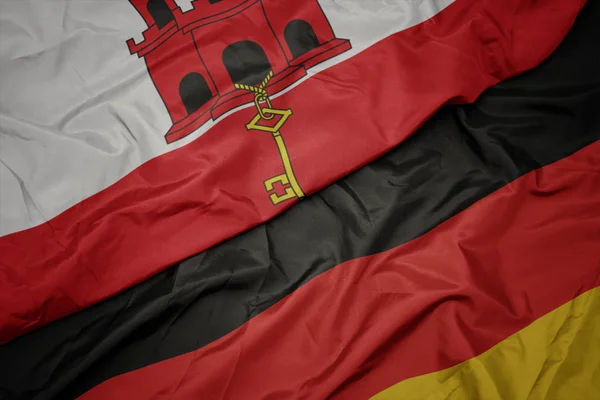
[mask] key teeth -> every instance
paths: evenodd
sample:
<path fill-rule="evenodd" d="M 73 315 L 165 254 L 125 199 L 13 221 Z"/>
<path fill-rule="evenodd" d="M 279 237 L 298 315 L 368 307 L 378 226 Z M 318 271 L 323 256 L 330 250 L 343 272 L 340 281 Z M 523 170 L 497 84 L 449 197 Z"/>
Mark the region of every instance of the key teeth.
<path fill-rule="evenodd" d="M 276 205 L 287 200 L 298 197 L 292 187 L 288 186 L 290 182 L 289 178 L 286 173 L 284 173 L 271 178 L 264 181 L 264 185 L 267 193 L 270 193 L 269 197 L 272 203 Z M 281 183 L 285 189 L 285 194 L 280 196 L 276 193 L 271 193 L 274 189 L 274 184 L 278 182 Z"/>
<path fill-rule="evenodd" d="M 297 197 L 292 188 L 288 187 L 287 189 L 286 187 L 286 191 L 285 195 L 279 196 L 275 193 L 271 193 L 269 197 L 274 206 L 283 202 Z"/>

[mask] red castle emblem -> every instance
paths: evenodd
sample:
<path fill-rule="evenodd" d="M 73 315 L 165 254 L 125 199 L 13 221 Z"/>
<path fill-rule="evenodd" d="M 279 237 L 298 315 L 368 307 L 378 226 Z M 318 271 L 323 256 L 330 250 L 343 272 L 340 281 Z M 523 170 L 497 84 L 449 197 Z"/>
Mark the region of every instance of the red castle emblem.
<path fill-rule="evenodd" d="M 143 18 L 148 27 L 143 33 L 144 41 L 136 44 L 133 39 L 127 41 L 130 52 L 144 58 L 150 75 L 174 123 L 164 137 L 169 144 L 188 135 L 211 119 L 215 119 L 236 107 L 253 101 L 253 93 L 236 89 L 236 84 L 259 86 L 272 70 L 272 76 L 265 89 L 272 95 L 286 88 L 306 75 L 306 70 L 351 48 L 350 41 L 337 38 L 317 0 L 193 0 L 191 10 L 183 12 L 173 0 L 129 0 Z"/>

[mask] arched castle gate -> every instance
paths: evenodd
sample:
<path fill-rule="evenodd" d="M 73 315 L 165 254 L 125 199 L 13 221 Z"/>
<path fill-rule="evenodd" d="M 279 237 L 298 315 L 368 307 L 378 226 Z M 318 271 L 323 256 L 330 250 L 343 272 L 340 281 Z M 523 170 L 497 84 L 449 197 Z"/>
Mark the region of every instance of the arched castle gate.
<path fill-rule="evenodd" d="M 137 44 L 131 39 L 127 42 L 131 53 L 145 58 L 149 73 L 170 114 L 173 125 L 165 137 L 169 143 L 186 136 L 210 119 L 215 119 L 235 107 L 252 101 L 252 94 L 234 90 L 234 83 L 259 84 L 271 69 L 275 75 L 268 85 L 269 94 L 273 94 L 287 87 L 305 75 L 307 69 L 350 49 L 349 40 L 337 39 L 317 0 L 193 0 L 193 9 L 183 13 L 174 0 L 129 0 L 143 18 L 149 28 L 143 32 L 144 40 Z"/>

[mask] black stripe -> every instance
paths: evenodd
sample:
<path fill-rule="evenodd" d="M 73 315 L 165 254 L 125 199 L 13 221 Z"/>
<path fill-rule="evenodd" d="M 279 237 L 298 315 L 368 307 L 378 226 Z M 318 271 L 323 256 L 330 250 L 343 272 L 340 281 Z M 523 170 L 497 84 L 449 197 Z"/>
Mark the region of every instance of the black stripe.
<path fill-rule="evenodd" d="M 110 377 L 197 349 L 235 329 L 317 275 L 344 261 L 390 249 L 422 234 L 523 174 L 567 156 L 600 138 L 600 113 L 593 109 L 593 104 L 600 104 L 600 26 L 600 2 L 589 2 L 569 36 L 554 55 L 538 69 L 490 89 L 474 105 L 446 107 L 409 140 L 386 156 L 302 202 L 278 218 L 196 256 L 109 300 L 29 334 L 0 347 L 0 399 L 73 398 Z"/>

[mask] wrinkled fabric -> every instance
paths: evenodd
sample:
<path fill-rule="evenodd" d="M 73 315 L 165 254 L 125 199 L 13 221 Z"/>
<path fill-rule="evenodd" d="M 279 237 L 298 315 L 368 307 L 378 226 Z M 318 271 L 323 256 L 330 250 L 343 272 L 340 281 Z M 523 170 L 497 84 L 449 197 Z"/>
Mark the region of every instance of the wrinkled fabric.
<path fill-rule="evenodd" d="M 147 398 L 168 393 L 170 398 L 185 400 L 200 397 L 224 399 L 250 398 L 349 399 L 367 398 L 407 378 L 443 369 L 474 357 L 585 291 L 599 287 L 600 229 L 600 140 L 542 169 L 535 170 L 512 182 L 416 239 L 385 252 L 348 261 L 318 276 L 229 334 L 197 350 L 113 377 L 88 391 L 80 398 L 88 400 L 103 399 L 117 396 Z"/>
<path fill-rule="evenodd" d="M 577 297 L 568 303 L 545 315 L 517 333 L 504 340 L 483 354 L 448 369 L 404 381 L 373 397 L 373 400 L 420 399 L 436 400 L 475 399 L 503 400 L 510 399 L 591 399 L 600 397 L 600 369 L 598 363 L 600 352 L 600 289 L 596 288 Z"/>
<path fill-rule="evenodd" d="M 125 43 L 130 37 L 141 43 L 145 24 L 128 0 L 92 1 L 53 0 L 49 2 L 1 0 L 0 5 L 0 33 L 1 65 L 0 122 L 3 146 L 0 154 L 3 191 L 0 212 L 0 236 L 23 230 L 46 222 L 81 201 L 114 183 L 145 162 L 188 143 L 206 133 L 214 124 L 208 124 L 183 141 L 168 146 L 163 137 L 171 122 L 142 59 L 131 56 Z M 453 0 L 371 1 L 367 4 L 356 0 L 342 2 L 329 0 L 319 2 L 338 36 L 349 39 L 353 47 L 351 51 L 311 70 L 313 74 L 346 60 L 386 37 L 427 20 L 451 4 Z"/>
<path fill-rule="evenodd" d="M 155 135 L 149 126 L 161 126 L 162 141 L 171 139 L 158 114 L 166 115 L 165 109 L 145 90 L 119 90 L 120 79 L 110 80 L 110 72 L 94 57 L 86 57 L 89 46 L 73 45 L 60 34 L 39 47 L 41 58 L 49 57 L 48 68 L 40 67 L 42 74 L 66 74 L 78 82 L 73 85 L 60 81 L 61 92 L 41 91 L 54 97 L 35 96 L 37 84 L 18 74 L 37 69 L 38 54 L 30 51 L 7 70 L 8 90 L 3 90 L 2 107 L 10 135 L 3 134 L 2 165 L 12 171 L 13 185 L 26 199 L 17 210 L 37 209 L 44 218 L 43 224 L 0 237 L 0 342 L 6 342 L 26 332 L 97 303 L 155 275 L 166 268 L 276 216 L 303 198 L 370 162 L 406 140 L 443 104 L 472 102 L 488 87 L 540 64 L 558 47 L 586 1 L 483 0 L 379 2 L 383 16 L 373 20 L 374 29 L 368 29 L 369 47 L 352 19 L 332 28 L 322 16 L 367 11 L 350 1 L 336 2 L 293 1 L 285 8 L 280 0 L 216 2 L 215 7 L 235 7 L 209 17 L 210 24 L 185 18 L 207 8 L 183 13 L 172 0 L 153 1 L 153 5 L 171 3 L 173 19 L 160 30 L 155 23 L 145 31 L 145 41 L 120 42 L 133 53 L 146 58 L 149 74 L 172 66 L 165 75 L 168 91 L 175 91 L 168 78 L 179 71 L 173 57 L 195 57 L 197 66 L 220 72 L 212 80 L 215 87 L 226 87 L 210 112 L 216 123 L 205 133 L 181 147 L 148 160 L 150 150 L 127 157 L 143 163 L 129 173 L 131 164 L 117 162 L 99 175 L 106 179 L 92 196 L 89 189 L 98 179 L 71 178 L 67 171 L 104 170 L 91 155 L 122 154 L 132 147 L 105 144 L 137 141 L 138 134 Z M 262 52 L 272 56 L 273 86 L 280 85 L 273 107 L 289 111 L 278 135 L 259 133 L 253 119 L 257 111 L 251 107 L 227 108 L 228 101 L 243 107 L 245 94 L 234 93 L 233 72 L 225 68 L 225 52 L 209 50 L 225 47 L 227 39 L 236 40 L 250 32 L 269 38 Z M 315 57 L 287 59 L 282 44 L 274 36 L 276 21 L 261 16 L 275 9 L 293 19 L 310 9 L 319 17 L 330 41 L 318 45 Z M 57 18 L 85 8 L 61 2 L 46 17 L 66 27 L 79 21 L 78 17 Z M 142 59 L 131 69 L 124 49 L 111 62 L 129 78 L 144 71 Z M 45 8 L 33 9 L 34 2 L 2 2 L 11 15 L 24 7 L 36 24 Z M 175 117 L 182 109 L 181 98 L 170 112 L 174 130 L 202 122 L 193 112 L 176 123 Z M 348 50 L 344 62 L 324 61 L 336 45 Z M 103 140 L 95 124 L 85 125 L 86 115 L 110 131 L 111 139 Z M 63 54 L 77 53 L 81 63 L 63 67 Z M 78 110 L 79 100 L 70 99 L 72 87 L 91 103 Z M 73 44 L 87 37 L 92 27 L 88 26 L 76 32 Z M 159 47 L 162 40 L 183 40 L 188 45 Z M 96 104 L 97 98 L 114 94 L 119 101 Z M 15 16 L 5 29 L 20 31 L 14 24 L 26 18 Z M 355 36 L 343 37 L 344 27 L 357 28 Z M 312 66 L 334 64 L 311 76 Z M 56 181 L 49 177 L 56 162 L 59 166 Z M 152 63 L 148 57 L 156 51 L 164 53 Z M 81 135 L 76 139 L 59 135 L 64 131 Z M 18 37 L 37 37 L 32 28 Z M 71 145 L 85 147 L 86 152 L 70 151 Z M 57 138 L 61 146 L 40 145 Z M 200 59 L 195 49 L 215 57 Z M 142 15 L 147 4 L 135 1 Z M 74 102 L 58 110 L 64 98 Z M 38 181 L 44 194 L 33 193 Z M 14 82 L 29 82 L 22 91 Z M 55 128 L 52 135 L 42 128 L 47 125 Z M 69 199 L 73 184 L 76 204 Z M 294 80 L 306 72 L 308 80 Z M 45 199 L 52 203 L 46 208 L 40 206 Z M 237 23 L 244 26 L 243 32 L 236 31 Z M 127 25 L 117 18 L 116 27 Z M 11 50 L 19 52 L 20 46 L 9 46 Z M 156 74 L 151 81 L 160 86 Z M 100 117 L 108 110 L 111 118 Z M 103 47 L 101 41 L 90 46 Z"/>
<path fill-rule="evenodd" d="M 513 215 L 520 210 L 520 198 L 511 183 L 534 170 L 551 165 L 600 140 L 600 117 L 588 105 L 600 101 L 600 59 L 596 47 L 600 34 L 596 22 L 600 16 L 600 4 L 590 2 L 562 46 L 540 68 L 491 88 L 471 106 L 446 106 L 419 130 L 414 136 L 388 154 L 346 178 L 297 204 L 280 217 L 185 261 L 131 289 L 104 302 L 0 346 L 0 360 L 14 360 L 9 369 L 0 375 L 0 392 L 11 398 L 74 398 L 106 380 L 149 365 L 193 353 L 233 332 L 233 336 L 242 338 L 254 319 L 279 301 L 327 271 L 346 267 L 340 264 L 393 249 L 428 232 L 505 186 L 503 198 L 513 206 L 503 209 L 492 207 L 490 213 L 456 236 L 484 228 L 491 217 L 504 211 L 506 237 L 512 234 L 510 224 L 519 222 Z M 474 262 L 478 252 L 466 247 L 467 263 L 477 278 L 473 284 L 481 302 L 494 305 L 497 314 L 491 314 L 485 329 L 478 322 L 480 309 L 473 310 L 473 331 L 454 320 L 455 315 L 444 311 L 466 295 L 456 276 L 445 283 L 454 287 L 456 296 L 441 297 L 437 291 L 430 297 L 428 306 L 414 311 L 419 315 L 440 314 L 447 323 L 459 324 L 458 347 L 440 327 L 421 338 L 414 351 L 430 350 L 431 360 L 442 360 L 446 367 L 478 354 L 531 322 L 538 315 L 527 311 L 535 299 L 530 288 L 522 288 L 522 307 L 503 295 L 514 282 L 499 277 L 494 264 Z M 320 323 L 338 341 L 346 320 L 356 311 L 347 304 L 323 301 L 320 294 L 333 292 L 350 301 L 355 291 L 344 292 L 337 280 L 329 278 L 322 293 L 317 291 L 297 302 L 290 319 L 332 308 L 332 322 L 322 315 Z M 358 308 L 373 313 L 384 305 L 411 298 L 432 286 L 406 285 L 404 293 L 387 281 L 402 272 L 401 268 L 392 275 L 374 273 L 376 288 Z M 546 285 L 548 267 L 544 264 L 527 265 L 528 273 L 514 267 L 520 282 L 527 277 L 541 298 L 548 300 L 544 313 L 562 305 L 554 290 Z M 595 214 L 576 217 L 583 203 L 570 198 L 563 209 L 526 232 L 541 247 L 545 239 L 535 240 L 535 236 L 569 221 L 585 221 Z M 593 281 L 598 271 L 588 277 L 581 265 L 572 268 L 581 275 L 559 281 L 572 273 L 570 265 L 555 265 L 558 287 L 566 303 L 578 293 L 560 285 L 568 281 L 578 288 Z M 390 330 L 390 345 L 406 337 L 426 334 L 417 318 L 411 325 L 392 312 L 384 317 L 410 326 Z M 402 367 L 408 377 L 433 370 L 415 370 L 415 358 L 390 358 L 392 372 Z M 427 276 L 434 280 L 446 254 L 431 253 L 435 264 L 428 268 L 414 268 L 414 277 Z M 323 382 L 306 379 L 303 393 L 290 387 L 283 397 L 306 398 Z M 353 398 L 354 383 L 365 377 L 353 370 L 342 398 Z M 404 379 L 392 374 L 388 381 L 365 393 L 372 395 Z M 532 190 L 534 200 L 553 199 L 554 190 Z M 297 326 L 300 337 L 309 342 L 315 334 L 305 326 Z M 355 329 L 378 329 L 379 321 L 367 319 Z M 266 354 L 281 353 L 274 340 L 261 350 Z M 460 357 L 441 352 L 456 347 L 469 350 Z M 568 195 L 569 179 L 555 189 L 557 194 Z M 322 368 L 337 369 L 333 361 L 319 359 Z M 598 254 L 575 250 L 576 240 L 569 250 L 592 258 Z M 368 370 L 378 364 L 370 358 L 359 371 Z M 545 179 L 545 169 L 533 173 L 533 180 Z M 312 344 L 317 351 L 325 354 L 331 347 Z M 214 372 L 215 381 L 222 382 L 227 373 Z M 527 245 L 515 255 L 529 258 Z M 184 365 L 176 371 L 183 380 L 188 367 Z M 347 287 L 360 287 L 363 274 Z M 240 388 L 240 383 L 233 374 L 229 385 Z M 353 346 L 348 346 L 339 356 L 353 354 Z M 266 321 L 278 321 L 277 313 L 271 312 Z M 265 377 L 255 370 L 256 381 L 265 382 Z M 198 375 L 204 375 L 217 366 L 212 365 Z M 356 335 L 354 343 L 361 343 L 362 334 Z M 237 360 L 223 366 L 232 369 Z M 585 225 L 594 230 L 593 219 Z M 478 303 L 465 302 L 467 309 Z M 422 239 L 425 250 L 430 241 Z M 594 245 L 594 235 L 586 243 Z M 576 165 L 560 170 L 566 173 Z M 338 349 L 349 343 L 340 341 Z"/>

